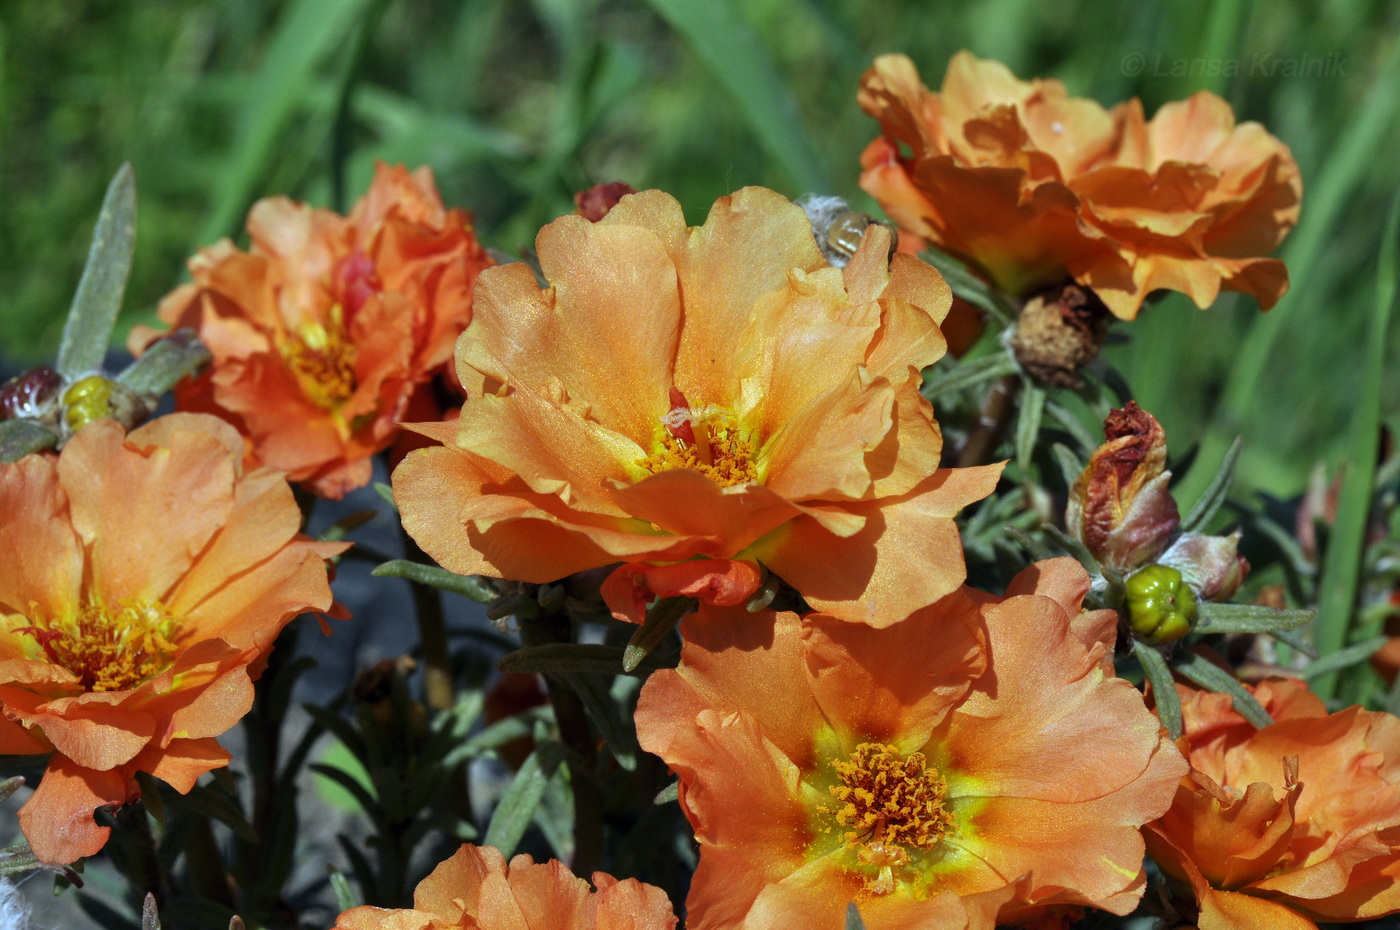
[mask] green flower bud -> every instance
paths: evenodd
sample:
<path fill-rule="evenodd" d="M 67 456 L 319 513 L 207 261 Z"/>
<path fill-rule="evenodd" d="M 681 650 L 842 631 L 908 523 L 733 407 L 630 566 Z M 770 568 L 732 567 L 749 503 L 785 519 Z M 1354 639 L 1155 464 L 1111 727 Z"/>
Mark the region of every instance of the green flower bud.
<path fill-rule="evenodd" d="M 90 422 L 110 415 L 110 401 L 112 393 L 111 381 L 99 374 L 94 374 L 83 378 L 73 383 L 63 395 L 62 399 L 66 408 L 65 420 L 70 429 L 75 431 Z"/>
<path fill-rule="evenodd" d="M 1125 606 L 1128 612 L 1129 625 L 1138 638 L 1151 645 L 1161 645 L 1178 640 L 1190 632 L 1196 613 L 1196 597 L 1178 570 L 1161 564 L 1151 564 L 1130 576 L 1125 585 Z"/>

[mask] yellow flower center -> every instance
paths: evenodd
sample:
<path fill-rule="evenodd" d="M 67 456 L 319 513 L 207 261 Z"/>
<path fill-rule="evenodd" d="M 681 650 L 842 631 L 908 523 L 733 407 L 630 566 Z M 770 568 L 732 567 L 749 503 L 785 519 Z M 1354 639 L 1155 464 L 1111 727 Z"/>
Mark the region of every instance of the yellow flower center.
<path fill-rule="evenodd" d="M 355 369 L 358 353 L 357 346 L 348 338 L 342 305 L 335 304 L 324 321 L 311 321 L 303 324 L 294 332 L 286 333 L 278 344 L 283 359 L 295 374 L 304 394 L 318 406 L 329 412 L 335 412 L 354 392 L 357 386 Z"/>
<path fill-rule="evenodd" d="M 174 642 L 180 625 L 164 605 L 124 600 L 114 611 L 98 603 L 85 604 L 74 616 L 53 620 L 37 619 L 29 626 L 17 628 L 13 631 L 30 635 L 50 661 L 77 675 L 86 691 L 113 691 L 133 688 L 163 672 L 170 664 L 178 648 Z"/>
<path fill-rule="evenodd" d="M 729 410 L 712 405 L 697 409 L 679 404 L 663 419 L 653 451 L 640 465 L 652 474 L 675 469 L 693 469 L 701 472 L 721 486 L 730 486 L 758 482 L 758 472 L 753 460 L 756 451 L 753 437 L 741 427 L 736 416 Z"/>
<path fill-rule="evenodd" d="M 856 850 L 858 862 L 877 871 L 875 877 L 867 882 L 866 889 L 879 896 L 895 890 L 895 870 L 908 864 L 910 851 L 931 851 L 955 824 L 944 804 L 947 784 L 921 753 L 902 754 L 890 744 L 863 743 L 846 759 L 833 763 L 839 782 L 827 790 L 841 804 L 826 809 L 843 829 L 845 843 Z"/>

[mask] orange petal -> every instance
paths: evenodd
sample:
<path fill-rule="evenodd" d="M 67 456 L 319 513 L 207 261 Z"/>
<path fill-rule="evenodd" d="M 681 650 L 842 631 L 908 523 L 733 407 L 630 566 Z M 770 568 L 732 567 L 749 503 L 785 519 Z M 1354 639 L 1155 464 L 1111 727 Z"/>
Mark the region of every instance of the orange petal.
<path fill-rule="evenodd" d="M 42 780 L 18 814 L 20 828 L 37 858 L 44 863 L 69 864 L 80 858 L 95 855 L 103 846 L 112 830 L 96 823 L 92 813 L 98 807 L 118 806 L 127 802 L 129 795 L 125 777 L 117 771 L 95 771 L 79 765 L 56 752 L 50 759 Z"/>
<path fill-rule="evenodd" d="M 847 368 L 843 382 L 790 414 L 762 448 L 758 461 L 759 469 L 768 475 L 766 483 L 776 494 L 791 500 L 858 500 L 868 496 L 872 488 L 872 477 L 866 465 L 867 456 L 875 452 L 893 428 L 894 389 L 886 380 L 873 381 L 864 370 Z"/>
<path fill-rule="evenodd" d="M 744 603 L 759 587 L 762 577 L 756 565 L 745 561 L 718 559 L 703 559 L 650 567 L 643 563 L 627 563 L 619 567 L 604 581 L 600 592 L 615 618 L 627 622 L 641 624 L 645 618 L 646 606 L 656 597 L 696 597 L 706 603 L 719 606 L 733 606 Z"/>
<path fill-rule="evenodd" d="M 28 616 L 34 611 L 47 618 L 61 617 L 77 606 L 83 577 L 83 560 L 79 542 L 66 518 L 67 502 L 57 479 L 55 459 L 47 456 L 29 455 L 12 464 L 0 466 L 0 507 L 5 515 L 0 525 L 0 576 L 0 614 Z M 3 655 L 6 659 L 20 654 L 6 636 Z"/>
<path fill-rule="evenodd" d="M 840 619 L 886 627 L 955 590 L 965 578 L 965 566 L 953 516 L 963 507 L 990 494 L 995 487 L 1002 465 L 940 470 L 899 498 L 844 504 L 844 509 L 867 519 L 863 529 L 851 536 L 839 539 L 809 517 L 799 517 L 763 539 L 749 550 L 762 562 L 799 590 L 812 608 Z"/>
<path fill-rule="evenodd" d="M 804 637 L 811 690 L 828 718 L 839 732 L 858 742 L 871 741 L 896 744 L 905 753 L 922 750 L 932 731 L 964 697 L 974 681 L 986 669 L 986 635 L 975 603 L 956 592 L 894 625 L 877 631 L 867 625 L 846 623 L 814 613 L 805 618 Z"/>
<path fill-rule="evenodd" d="M 631 516 L 655 525 L 663 531 L 680 536 L 705 537 L 709 542 L 704 554 L 720 558 L 733 556 L 755 540 L 799 514 L 800 510 L 769 487 L 761 485 L 740 485 L 722 488 L 700 472 L 687 469 L 676 469 L 652 475 L 635 484 L 614 483 L 609 491 L 616 506 Z"/>
<path fill-rule="evenodd" d="M 232 756 L 212 738 L 196 739 L 175 739 L 165 748 L 150 746 L 129 765 L 124 769 L 129 772 L 145 771 L 170 785 L 182 794 L 187 794 L 200 776 L 214 769 L 227 766 Z"/>

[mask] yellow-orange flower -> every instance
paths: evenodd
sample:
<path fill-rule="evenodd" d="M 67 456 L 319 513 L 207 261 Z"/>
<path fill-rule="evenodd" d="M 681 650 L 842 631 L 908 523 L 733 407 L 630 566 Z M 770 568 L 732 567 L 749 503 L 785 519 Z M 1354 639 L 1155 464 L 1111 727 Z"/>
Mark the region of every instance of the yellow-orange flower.
<path fill-rule="evenodd" d="M 919 390 L 919 371 L 945 351 L 938 325 L 950 305 L 949 287 L 932 268 L 907 255 L 888 260 L 889 233 L 876 225 L 844 270 L 827 265 L 802 210 L 771 191 L 751 187 L 717 201 L 704 226 L 688 230 L 678 202 L 658 190 L 626 196 L 596 224 L 578 216 L 561 217 L 539 233 L 537 254 L 551 287 L 542 291 L 529 268 L 519 263 L 483 272 L 475 294 L 475 319 L 458 343 L 458 373 L 469 395 L 457 422 L 417 427 L 441 439 L 443 446 L 412 452 L 394 473 L 394 491 L 407 529 L 429 554 L 452 571 L 540 583 L 611 563 L 673 563 L 704 556 L 728 585 L 741 574 L 752 592 L 760 562 L 797 587 L 814 607 L 867 623 L 904 615 L 957 588 L 965 571 L 953 516 L 960 508 L 991 493 L 1000 468 L 937 469 L 942 437 Z"/>
<path fill-rule="evenodd" d="M 1211 305 L 1221 289 L 1247 292 L 1268 310 L 1288 288 L 1284 264 L 1266 257 L 1298 221 L 1301 175 L 1287 147 L 1254 122 L 1236 125 L 1229 104 L 1207 91 L 1162 107 L 1148 123 L 1136 98 L 1106 111 L 1093 100 L 1069 97 L 1063 84 L 1054 80 L 1019 81 L 1004 65 L 960 52 L 951 60 L 940 93 L 929 92 L 907 56 L 882 55 L 862 77 L 860 106 L 881 122 L 882 134 L 863 153 L 861 182 L 905 232 L 969 262 L 1006 293 L 1021 296 L 1068 276 L 1093 290 L 1117 318 L 1133 319 L 1148 293 L 1160 287 L 1184 292 L 1203 308 Z"/>
<path fill-rule="evenodd" d="M 1191 772 L 1178 789 L 1170 811 L 1146 829 L 1149 852 L 1169 877 L 1176 880 L 1200 912 L 1196 922 L 1204 930 L 1315 930 L 1316 922 L 1358 921 L 1400 911 L 1400 719 L 1354 706 L 1333 714 L 1302 683 L 1280 679 L 1263 682 L 1251 689 L 1276 722 L 1257 730 L 1234 711 L 1229 696 L 1179 687 Z"/>
<path fill-rule="evenodd" d="M 849 901 L 856 902 L 868 928 L 991 927 L 997 922 L 1023 925 L 1087 905 L 1127 914 L 1141 896 L 1143 848 L 1139 827 L 1166 809 L 1186 765 L 1130 684 L 1112 676 L 1111 660 L 1117 621 L 1112 611 L 1080 612 L 1089 579 L 1078 563 L 1064 559 L 1039 563 L 1013 580 L 1004 600 L 964 589 L 882 630 L 822 616 L 779 614 L 759 624 L 742 608 L 701 608 L 710 616 L 686 624 L 681 667 L 651 675 L 636 710 L 639 738 L 680 776 L 681 802 L 700 842 L 700 862 L 687 899 L 691 930 L 716 928 L 838 930 Z"/>
<path fill-rule="evenodd" d="M 493 847 L 463 846 L 416 887 L 413 909 L 383 909 L 364 905 L 341 913 L 333 930 L 535 930 L 673 930 L 677 923 L 671 904 L 664 891 L 633 879 L 619 880 L 599 871 L 592 876 L 596 892 L 557 860 L 536 864 L 529 855 L 517 855 L 507 864 L 501 852 Z"/>
<path fill-rule="evenodd" d="M 416 387 L 430 379 L 450 357 L 454 340 L 471 319 L 471 290 L 478 272 L 491 264 L 465 211 L 444 209 L 427 167 L 414 172 L 380 164 L 371 187 L 347 217 L 278 197 L 259 201 L 248 215 L 251 250 L 244 253 L 227 240 L 203 250 L 188 263 L 194 279 L 163 299 L 158 314 L 168 325 L 195 329 L 213 354 L 213 363 L 202 376 L 184 381 L 176 391 L 179 408 L 214 413 L 232 422 L 249 439 L 256 459 L 282 470 L 323 497 L 338 497 L 369 482 L 372 454 L 389 446 L 400 432 L 397 425 Z M 131 348 L 139 351 L 157 335 L 144 327 L 133 333 Z"/>
<path fill-rule="evenodd" d="M 215 740 L 252 706 L 252 680 L 282 626 L 299 613 L 333 607 L 324 559 L 345 548 L 299 536 L 300 511 L 282 474 L 266 468 L 243 471 L 243 440 L 230 425 L 206 415 L 176 414 L 149 422 L 126 437 L 116 421 L 100 420 L 81 429 L 57 456 L 31 455 L 0 470 L 0 754 L 52 753 L 43 779 L 18 815 L 23 832 L 39 859 L 63 864 L 99 851 L 110 830 L 94 823 L 94 808 L 124 804 L 140 796 L 134 774 L 147 771 L 185 793 L 205 771 L 225 765 L 230 757 Z"/>

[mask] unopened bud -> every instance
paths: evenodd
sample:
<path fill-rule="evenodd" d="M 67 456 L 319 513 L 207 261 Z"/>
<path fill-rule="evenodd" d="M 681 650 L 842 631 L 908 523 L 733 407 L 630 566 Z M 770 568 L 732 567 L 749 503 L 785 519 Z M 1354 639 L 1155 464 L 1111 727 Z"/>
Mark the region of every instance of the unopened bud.
<path fill-rule="evenodd" d="M 93 374 L 80 379 L 69 386 L 62 396 L 64 411 L 64 420 L 70 430 L 75 431 L 95 420 L 103 418 L 114 418 L 129 430 L 150 413 L 151 405 L 137 393 L 120 382 L 100 374 Z"/>
<path fill-rule="evenodd" d="M 1104 423 L 1107 442 L 1094 452 L 1089 463 L 1072 488 L 1066 512 L 1066 529 L 1089 549 L 1099 563 L 1125 573 L 1156 559 L 1170 544 L 1180 525 L 1178 507 L 1168 488 L 1171 473 L 1165 469 L 1166 449 L 1165 433 L 1155 418 L 1132 402 L 1111 413 Z"/>
<path fill-rule="evenodd" d="M 5 382 L 0 388 L 0 421 L 12 419 L 30 419 L 39 421 L 51 426 L 57 426 L 59 406 L 59 396 L 65 382 L 63 376 L 48 366 L 37 366 Z"/>
<path fill-rule="evenodd" d="M 637 191 L 623 181 L 596 184 L 586 190 L 575 193 L 574 198 L 577 213 L 592 222 L 598 222 L 625 196 Z"/>
<path fill-rule="evenodd" d="M 1228 536 L 1213 536 L 1192 533 L 1184 534 L 1159 558 L 1161 563 L 1179 570 L 1187 583 L 1206 601 L 1217 602 L 1228 600 L 1241 586 L 1249 570 L 1248 562 L 1237 552 L 1240 533 L 1236 531 Z"/>
<path fill-rule="evenodd" d="M 1154 564 L 1143 568 L 1129 577 L 1125 585 L 1124 605 L 1128 613 L 1129 626 L 1138 638 L 1151 645 L 1161 645 L 1181 639 L 1191 630 L 1196 614 L 1196 597 L 1180 572 L 1169 566 Z"/>

